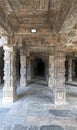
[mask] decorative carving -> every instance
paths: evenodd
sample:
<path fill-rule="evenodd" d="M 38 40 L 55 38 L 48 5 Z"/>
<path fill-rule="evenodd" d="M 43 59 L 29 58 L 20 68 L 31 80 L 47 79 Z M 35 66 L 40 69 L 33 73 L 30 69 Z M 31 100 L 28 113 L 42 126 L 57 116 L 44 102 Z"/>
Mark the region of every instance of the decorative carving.
<path fill-rule="evenodd" d="M 48 9 L 48 6 L 49 0 L 12 0 L 14 1 L 10 0 L 11 4 L 12 3 L 15 10 L 22 9 Z"/>
<path fill-rule="evenodd" d="M 3 103 L 12 102 L 15 100 L 16 100 L 17 97 L 16 92 L 16 69 L 15 62 L 16 64 L 15 59 L 15 52 L 13 47 L 5 46 L 4 49 L 5 53 L 4 54 L 4 81 L 3 96 Z"/>
<path fill-rule="evenodd" d="M 23 51 L 23 49 L 20 49 L 20 58 L 21 68 L 20 72 L 21 76 L 20 81 L 20 85 L 21 87 L 25 87 L 26 85 L 26 57 Z"/>
<path fill-rule="evenodd" d="M 51 9 L 59 10 L 61 5 L 62 0 L 52 0 L 51 3 Z"/>
<path fill-rule="evenodd" d="M 48 85 L 50 89 L 53 89 L 54 85 L 54 57 L 55 56 L 51 55 L 49 57 L 49 81 Z"/>
<path fill-rule="evenodd" d="M 40 9 L 44 9 L 45 7 L 45 0 L 40 0 Z"/>
<path fill-rule="evenodd" d="M 37 45 L 36 46 L 44 45 L 51 46 L 49 45 L 54 45 L 54 42 L 57 40 L 53 37 L 49 38 L 51 37 L 43 38 L 34 37 L 32 38 L 27 38 L 23 40 L 26 41 L 22 43 L 28 45 L 33 45 L 33 46 Z"/>

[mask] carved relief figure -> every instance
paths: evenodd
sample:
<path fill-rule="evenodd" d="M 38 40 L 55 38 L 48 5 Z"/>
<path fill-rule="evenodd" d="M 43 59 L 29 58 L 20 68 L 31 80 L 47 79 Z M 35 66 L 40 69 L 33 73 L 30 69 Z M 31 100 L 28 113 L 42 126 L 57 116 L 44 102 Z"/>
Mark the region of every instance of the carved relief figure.
<path fill-rule="evenodd" d="M 40 0 L 34 0 L 34 8 L 39 8 L 40 6 Z"/>
<path fill-rule="evenodd" d="M 40 9 L 44 9 L 45 7 L 45 0 L 40 0 Z"/>

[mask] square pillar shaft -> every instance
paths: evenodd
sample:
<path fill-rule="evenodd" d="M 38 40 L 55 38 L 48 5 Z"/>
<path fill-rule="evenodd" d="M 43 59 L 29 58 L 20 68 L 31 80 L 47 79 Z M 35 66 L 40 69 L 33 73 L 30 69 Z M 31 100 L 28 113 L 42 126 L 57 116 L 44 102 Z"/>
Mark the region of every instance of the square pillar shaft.
<path fill-rule="evenodd" d="M 16 61 L 15 57 L 16 59 L 15 53 L 15 49 L 12 47 L 8 46 L 4 46 L 4 84 L 3 93 L 3 97 L 2 102 L 5 104 L 11 102 L 11 103 L 15 101 L 17 99 L 16 88 L 16 67 L 15 64 L 16 63 L 15 59 Z"/>
<path fill-rule="evenodd" d="M 54 68 L 55 75 L 55 79 L 53 93 L 53 99 L 55 104 L 58 105 L 62 104 L 66 104 L 66 96 L 65 81 L 65 54 L 64 53 L 61 49 L 55 52 L 56 53 L 55 56 L 55 70 Z"/>
<path fill-rule="evenodd" d="M 54 57 L 55 56 L 51 55 L 49 57 L 49 78 L 48 87 L 52 90 L 54 86 Z"/>
<path fill-rule="evenodd" d="M 68 81 L 72 81 L 72 58 L 70 56 L 68 60 L 68 66 L 69 64 L 68 69 Z"/>
<path fill-rule="evenodd" d="M 25 54 L 23 49 L 21 49 L 20 52 L 20 65 L 21 63 L 20 67 L 21 65 L 20 72 L 21 76 L 20 77 L 20 87 L 26 87 L 26 54 Z"/>
<path fill-rule="evenodd" d="M 28 57 L 27 58 L 27 81 L 29 82 L 31 79 L 31 60 L 30 56 Z"/>

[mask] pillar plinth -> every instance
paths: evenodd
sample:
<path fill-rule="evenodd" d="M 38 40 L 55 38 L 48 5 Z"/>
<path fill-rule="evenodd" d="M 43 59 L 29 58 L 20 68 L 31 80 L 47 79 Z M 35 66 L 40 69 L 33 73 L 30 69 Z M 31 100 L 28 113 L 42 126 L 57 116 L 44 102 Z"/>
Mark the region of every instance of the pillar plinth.
<path fill-rule="evenodd" d="M 3 97 L 2 102 L 5 104 L 11 102 L 9 103 L 13 103 L 17 98 L 16 89 L 16 66 L 15 65 L 16 61 L 15 60 L 16 56 L 15 55 L 15 51 L 13 47 L 8 46 L 4 46 L 4 84 L 3 93 Z"/>

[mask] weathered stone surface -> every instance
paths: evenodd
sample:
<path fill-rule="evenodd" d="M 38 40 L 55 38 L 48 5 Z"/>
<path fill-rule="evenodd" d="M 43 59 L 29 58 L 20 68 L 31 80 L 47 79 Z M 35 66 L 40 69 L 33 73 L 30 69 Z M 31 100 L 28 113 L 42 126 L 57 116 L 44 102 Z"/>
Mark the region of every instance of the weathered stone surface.
<path fill-rule="evenodd" d="M 56 107 L 51 101 L 51 90 L 50 93 L 50 99 L 49 96 L 49 88 L 45 87 L 46 86 L 36 84 L 32 84 L 27 87 L 23 88 L 18 88 L 19 92 L 17 93 L 20 94 L 19 100 L 16 101 L 18 102 L 13 103 L 13 105 L 10 109 L 10 111 L 9 112 L 7 108 L 6 114 L 3 108 L 3 113 L 1 109 L 0 118 L 0 130 L 13 130 L 15 128 L 19 130 L 21 129 L 19 128 L 26 129 L 27 126 L 27 130 L 30 128 L 30 129 L 35 130 L 45 129 L 48 130 L 57 130 L 55 129 L 62 130 L 70 130 L 75 128 L 76 130 L 77 124 L 77 98 L 75 98 L 71 93 L 70 97 L 68 97 L 69 104 L 65 106 L 60 106 Z M 77 95 L 77 88 L 75 87 L 69 86 L 69 88 L 71 92 L 75 92 Z M 1 99 L 0 102 L 0 108 L 2 107 L 1 103 Z M 74 88 L 71 91 L 70 87 Z M 49 112 L 50 109 L 50 114 Z M 3 115 L 3 120 L 2 118 Z M 69 96 L 68 94 L 67 96 Z M 69 106 L 70 104 L 70 108 Z M 6 105 L 5 107 L 7 107 Z M 51 110 L 52 108 L 52 112 Z M 74 112 L 74 116 L 73 114 Z M 68 90 L 67 91 L 68 93 Z M 54 110 L 55 109 L 57 110 Z"/>
<path fill-rule="evenodd" d="M 55 65 L 54 60 L 55 57 L 53 56 L 49 56 L 49 80 L 48 87 L 52 90 L 54 86 L 55 79 L 54 78 L 54 73 L 55 75 L 54 71 L 55 71 L 54 63 Z"/>
<path fill-rule="evenodd" d="M 16 88 L 16 69 L 15 62 L 16 64 L 15 57 L 15 51 L 13 47 L 8 46 L 4 46 L 4 52 L 5 50 L 4 55 L 4 84 L 3 93 L 3 97 L 2 101 L 5 105 L 7 102 L 12 102 L 16 100 L 17 99 Z"/>
<path fill-rule="evenodd" d="M 16 0 L 17 1 L 7 0 L 3 0 L 3 2 L 0 1 L 0 7 L 1 5 L 0 12 L 0 24 L 10 35 L 12 31 L 16 32 L 18 31 L 19 33 L 19 30 L 21 27 L 23 31 L 24 27 L 28 29 L 29 29 L 33 27 L 33 23 L 35 26 L 35 28 L 39 29 L 41 32 L 41 26 L 44 31 L 43 25 L 47 25 L 46 30 L 47 28 L 49 33 L 49 30 L 55 31 L 59 30 L 63 23 L 67 15 L 68 19 L 69 19 L 71 19 L 69 15 L 66 14 L 68 14 L 70 9 L 73 2 L 72 0 L 65 0 L 67 1 L 59 0 L 50 0 L 52 1 L 46 0 L 33 0 L 27 1 L 29 0 L 23 1 L 25 0 L 20 1 Z M 72 13 L 72 16 L 74 20 L 75 22 L 76 20 L 75 16 L 76 10 L 74 8 L 73 12 L 75 12 L 75 13 Z M 67 21 L 64 22 L 67 23 Z M 38 14 L 37 12 L 38 10 Z M 69 21 L 68 22 L 68 24 L 70 20 Z M 66 25 L 65 27 L 67 27 Z"/>
<path fill-rule="evenodd" d="M 59 126 L 53 125 L 49 126 L 42 126 L 40 130 L 63 130 L 65 129 Z"/>
<path fill-rule="evenodd" d="M 26 87 L 26 54 L 24 54 L 24 50 L 22 49 L 20 49 L 20 65 L 21 63 L 20 73 L 21 77 L 20 75 L 20 86 L 22 87 Z"/>
<path fill-rule="evenodd" d="M 68 57 L 68 60 L 69 64 L 68 62 L 69 67 L 68 72 L 68 81 L 72 81 L 72 57 Z"/>
<path fill-rule="evenodd" d="M 73 126 L 69 127 L 67 126 L 66 125 L 65 130 L 77 130 L 77 127 L 71 127 Z"/>
<path fill-rule="evenodd" d="M 17 0 L 11 1 L 13 0 L 6 1 L 8 0 L 3 0 L 3 2 L 0 1 L 0 25 L 11 34 L 13 31 L 14 35 L 10 38 L 5 32 L 5 30 L 3 34 L 2 30 L 2 28 L 0 33 L 2 36 L 0 39 L 5 36 L 7 40 L 3 41 L 7 46 L 3 44 L 5 52 L 4 53 L 4 80 L 3 97 L 3 101 L 6 100 L 13 101 L 17 98 L 16 89 L 16 60 L 19 60 L 19 69 L 20 85 L 21 87 L 26 86 L 27 82 L 31 80 L 31 82 L 32 82 L 31 78 L 42 77 L 48 85 L 51 90 L 53 90 L 53 100 L 56 105 L 61 105 L 66 103 L 66 99 L 65 78 L 65 62 L 66 50 L 70 50 L 68 46 L 66 47 L 68 40 L 68 36 L 70 41 L 68 42 L 73 42 L 75 46 L 77 42 L 77 37 L 75 40 L 76 34 L 76 16 L 77 9 L 76 11 L 77 2 L 75 1 L 69 0 L 62 1 L 64 0 L 50 0 L 52 1 L 46 0 L 19 0 L 21 1 Z M 43 71 L 43 69 L 45 65 L 45 69 L 44 71 L 45 75 L 40 75 L 35 74 L 35 69 L 37 72 L 38 64 L 39 63 L 33 63 L 34 59 L 38 59 L 38 58 L 42 60 L 43 59 L 44 60 L 44 64 L 43 68 L 39 67 L 39 70 Z M 63 28 L 63 27 L 67 27 L 66 24 L 68 25 L 69 23 L 69 18 L 72 25 L 69 30 L 70 30 L 69 34 L 64 32 Z M 71 82 L 72 74 L 72 62 L 70 62 L 69 73 L 69 79 Z M 20 51 L 19 58 L 20 59 L 16 59 L 15 53 L 16 50 Z M 73 41 L 71 41 L 71 40 L 70 36 L 75 36 Z M 36 32 L 31 32 L 32 28 Z M 73 52 L 74 51 L 76 50 L 73 50 L 72 46 L 70 46 Z M 59 32 L 60 28 L 63 32 Z M 66 26 L 61 26 L 64 25 Z M 74 57 L 76 56 L 75 54 Z"/>
<path fill-rule="evenodd" d="M 28 130 L 26 126 L 18 125 L 17 124 L 15 125 L 14 126 L 11 130 Z"/>
<path fill-rule="evenodd" d="M 69 110 L 51 110 L 48 112 L 56 116 L 61 117 L 75 117 L 75 115 L 73 111 Z"/>
<path fill-rule="evenodd" d="M 29 125 L 28 130 L 39 130 L 41 129 L 37 126 L 30 126 Z"/>

